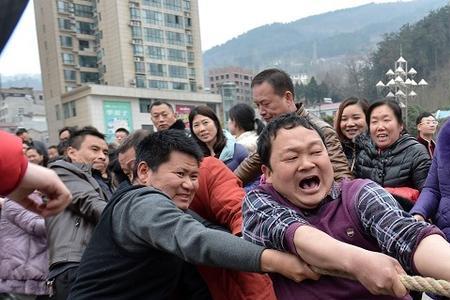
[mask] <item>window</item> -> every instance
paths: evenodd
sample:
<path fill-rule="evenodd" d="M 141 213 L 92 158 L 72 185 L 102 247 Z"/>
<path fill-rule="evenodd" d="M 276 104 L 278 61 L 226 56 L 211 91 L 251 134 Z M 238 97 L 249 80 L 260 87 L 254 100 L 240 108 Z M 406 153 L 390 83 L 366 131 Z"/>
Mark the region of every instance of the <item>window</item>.
<path fill-rule="evenodd" d="M 133 20 L 140 20 L 140 10 L 138 8 L 132 7 L 130 9 L 130 18 Z"/>
<path fill-rule="evenodd" d="M 55 108 L 56 120 L 61 120 L 61 118 L 60 105 L 58 104 L 54 106 L 56 107 Z"/>
<path fill-rule="evenodd" d="M 195 68 L 189 68 L 189 77 L 195 77 L 196 75 Z"/>
<path fill-rule="evenodd" d="M 57 9 L 59 13 L 70 13 L 72 5 L 71 3 L 64 1 L 57 1 Z"/>
<path fill-rule="evenodd" d="M 212 75 L 210 78 L 210 81 L 214 81 L 214 77 Z"/>
<path fill-rule="evenodd" d="M 64 79 L 67 81 L 76 81 L 76 71 L 72 70 L 70 70 L 64 69 L 63 71 L 64 75 Z"/>
<path fill-rule="evenodd" d="M 135 72 L 138 73 L 145 73 L 145 63 L 143 62 L 136 62 L 134 63 L 135 65 Z"/>
<path fill-rule="evenodd" d="M 144 53 L 143 46 L 138 44 L 134 44 L 132 45 L 133 49 L 133 55 L 138 56 L 144 56 Z"/>
<path fill-rule="evenodd" d="M 64 103 L 63 106 L 63 111 L 64 119 L 68 119 L 69 118 L 74 117 L 77 115 L 76 110 L 76 105 L 75 101 L 71 101 L 67 103 Z"/>
<path fill-rule="evenodd" d="M 147 52 L 147 56 L 152 59 L 156 59 L 161 60 L 165 58 L 164 52 L 164 48 L 160 47 L 152 46 L 147 46 L 146 48 Z"/>
<path fill-rule="evenodd" d="M 150 28 L 144 28 L 144 37 L 145 41 L 149 42 L 160 43 L 164 43 L 164 33 L 162 30 Z"/>
<path fill-rule="evenodd" d="M 59 29 L 64 30 L 73 30 L 73 23 L 68 19 L 58 18 L 58 23 Z"/>
<path fill-rule="evenodd" d="M 131 29 L 133 39 L 134 38 L 142 38 L 142 32 L 141 27 L 136 26 L 132 26 Z"/>
<path fill-rule="evenodd" d="M 189 11 L 191 10 L 190 0 L 183 0 L 183 9 Z"/>
<path fill-rule="evenodd" d="M 97 68 L 97 57 L 95 56 L 84 56 L 80 55 L 79 58 L 79 62 L 80 66 L 85 67 L 93 68 Z"/>
<path fill-rule="evenodd" d="M 161 0 L 143 0 L 142 3 L 142 5 L 149 6 L 157 7 L 161 7 Z"/>
<path fill-rule="evenodd" d="M 193 38 L 192 34 L 186 34 L 187 38 L 187 43 L 188 45 L 192 45 L 193 43 Z"/>
<path fill-rule="evenodd" d="M 85 40 L 79 40 L 79 50 L 84 51 L 82 50 L 89 49 L 89 41 Z"/>
<path fill-rule="evenodd" d="M 182 33 L 167 31 L 166 30 L 166 34 L 167 42 L 168 44 L 184 46 L 185 45 L 185 41 L 184 34 Z"/>
<path fill-rule="evenodd" d="M 227 79 L 229 79 L 230 75 L 229 77 L 229 74 L 226 74 L 225 77 Z"/>
<path fill-rule="evenodd" d="M 74 12 L 75 16 L 90 18 L 91 18 L 94 16 L 93 11 L 93 7 L 88 5 L 74 4 Z"/>
<path fill-rule="evenodd" d="M 60 36 L 60 41 L 61 47 L 72 48 L 72 37 L 66 36 Z"/>
<path fill-rule="evenodd" d="M 94 34 L 93 25 L 92 23 L 77 21 L 76 24 L 76 28 L 78 33 L 83 34 L 87 34 L 91 35 Z"/>
<path fill-rule="evenodd" d="M 63 64 L 72 64 L 73 66 L 74 62 L 74 55 L 70 53 L 62 53 L 62 58 Z"/>
<path fill-rule="evenodd" d="M 167 48 L 168 52 L 167 59 L 171 61 L 181 62 L 185 62 L 186 60 L 186 52 L 182 50 Z"/>
<path fill-rule="evenodd" d="M 192 19 L 187 17 L 186 19 L 185 17 L 185 27 L 187 28 L 192 27 Z"/>
<path fill-rule="evenodd" d="M 152 99 L 140 98 L 139 99 L 139 103 L 140 113 L 147 113 L 149 112 L 149 108 L 153 101 Z"/>
<path fill-rule="evenodd" d="M 165 26 L 176 28 L 183 28 L 183 17 L 177 15 L 169 14 L 165 14 Z"/>
<path fill-rule="evenodd" d="M 178 82 L 172 82 L 172 88 L 176 90 L 185 90 L 187 89 L 187 85 L 186 83 Z"/>
<path fill-rule="evenodd" d="M 187 74 L 186 67 L 179 66 L 169 65 L 169 75 L 170 77 L 181 78 L 186 78 L 187 76 Z"/>
<path fill-rule="evenodd" d="M 148 24 L 163 25 L 164 25 L 163 16 L 163 14 L 162 13 L 150 10 L 143 9 L 142 12 L 143 21 Z"/>
<path fill-rule="evenodd" d="M 149 85 L 149 88 L 166 89 L 168 89 L 168 83 L 167 81 L 155 80 L 150 80 L 148 81 Z"/>
<path fill-rule="evenodd" d="M 136 87 L 139 88 L 145 88 L 146 86 L 146 77 L 141 75 L 137 75 L 136 78 Z"/>
<path fill-rule="evenodd" d="M 166 72 L 165 70 L 166 68 L 164 64 L 149 63 L 148 66 L 149 74 L 155 76 L 166 76 Z"/>
<path fill-rule="evenodd" d="M 167 9 L 178 11 L 182 10 L 181 9 L 181 0 L 164 0 L 164 7 Z"/>
<path fill-rule="evenodd" d="M 91 83 L 99 83 L 99 74 L 96 72 L 80 72 L 80 78 L 81 82 L 86 83 L 90 82 Z"/>

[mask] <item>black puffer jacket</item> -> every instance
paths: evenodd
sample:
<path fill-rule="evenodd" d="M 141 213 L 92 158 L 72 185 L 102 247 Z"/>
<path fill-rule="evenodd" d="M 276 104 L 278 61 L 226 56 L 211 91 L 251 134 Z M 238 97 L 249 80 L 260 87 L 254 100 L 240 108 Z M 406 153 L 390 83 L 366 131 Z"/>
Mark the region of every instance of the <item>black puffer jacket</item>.
<path fill-rule="evenodd" d="M 369 139 L 365 139 L 363 144 L 357 146 L 362 148 L 358 152 L 355 170 L 355 174 L 357 178 L 367 178 L 372 180 L 384 187 L 409 187 L 420 191 L 424 185 L 431 163 L 430 157 L 425 147 L 409 134 L 403 134 L 396 142 L 384 151 L 379 151 Z"/>

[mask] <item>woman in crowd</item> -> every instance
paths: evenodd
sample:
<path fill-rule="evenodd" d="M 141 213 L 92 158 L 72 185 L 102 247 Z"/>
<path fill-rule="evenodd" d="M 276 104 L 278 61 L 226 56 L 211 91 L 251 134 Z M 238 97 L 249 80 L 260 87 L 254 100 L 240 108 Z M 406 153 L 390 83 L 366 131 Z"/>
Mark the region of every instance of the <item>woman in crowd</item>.
<path fill-rule="evenodd" d="M 238 103 L 232 107 L 229 111 L 229 116 L 228 127 L 231 134 L 235 136 L 236 142 L 245 146 L 247 150 L 251 153 L 255 152 L 256 150 L 257 139 L 259 135 L 264 128 L 264 125 L 260 119 L 256 118 L 255 114 L 255 110 L 250 106 L 244 103 Z"/>
<path fill-rule="evenodd" d="M 205 156 L 212 156 L 220 159 L 233 171 L 237 168 L 242 161 L 247 157 L 248 153 L 244 146 L 237 143 L 232 135 L 228 131 L 222 130 L 219 119 L 212 109 L 206 106 L 197 106 L 190 112 L 189 117 L 190 129 L 193 134 L 194 139 L 198 142 L 203 151 Z"/>
<path fill-rule="evenodd" d="M 24 300 L 39 299 L 47 299 L 48 290 L 46 283 L 48 275 L 48 265 L 47 242 L 45 223 L 44 218 L 36 213 L 29 211 L 17 203 L 9 199 L 5 199 L 1 206 L 0 229 L 0 292 L 9 293 L 15 297 L 12 299 Z M 40 150 L 30 146 L 25 153 L 30 163 L 45 166 L 45 160 L 43 155 Z M 28 197 L 37 204 L 42 204 L 42 199 L 40 193 L 35 192 Z"/>
<path fill-rule="evenodd" d="M 46 167 L 47 165 L 47 160 L 41 150 L 34 147 L 30 147 L 26 150 L 25 154 L 27 157 L 29 162 L 42 166 Z"/>
<path fill-rule="evenodd" d="M 374 103 L 369 107 L 367 114 L 367 122 L 372 143 L 366 143 L 359 146 L 363 147 L 357 157 L 355 169 L 356 177 L 361 178 L 369 178 L 384 187 L 394 195 L 406 211 L 410 210 L 425 182 L 431 163 L 430 157 L 425 147 L 405 131 L 403 122 L 401 109 L 398 103 L 394 101 L 385 99 Z M 412 201 L 405 201 L 407 199 Z"/>
<path fill-rule="evenodd" d="M 444 232 L 448 240 L 450 240 L 450 170 L 449 166 L 450 162 L 450 122 L 447 121 L 440 131 L 433 158 L 431 167 L 427 179 L 417 202 L 414 206 L 411 212 L 418 220 L 427 220 L 429 219 Z"/>
<path fill-rule="evenodd" d="M 369 105 L 366 99 L 360 99 L 355 97 L 351 97 L 344 100 L 340 105 L 336 116 L 335 127 L 336 132 L 340 140 L 345 154 L 348 160 L 351 171 L 353 171 L 358 150 L 357 143 L 364 143 L 364 139 L 369 139 L 366 135 L 368 126 L 366 120 L 366 115 Z"/>

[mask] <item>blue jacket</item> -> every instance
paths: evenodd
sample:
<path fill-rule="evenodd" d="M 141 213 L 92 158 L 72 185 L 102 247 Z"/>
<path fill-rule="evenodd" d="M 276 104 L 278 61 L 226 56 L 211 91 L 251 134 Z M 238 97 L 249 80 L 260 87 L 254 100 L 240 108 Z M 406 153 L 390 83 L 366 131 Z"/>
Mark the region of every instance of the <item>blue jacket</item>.
<path fill-rule="evenodd" d="M 426 219 L 432 219 L 433 223 L 441 229 L 445 234 L 448 240 L 450 240 L 450 155 L 450 122 L 446 122 L 441 129 L 436 146 L 430 170 L 424 186 L 418 200 L 411 211 L 412 214 L 418 214 L 422 216 Z"/>
<path fill-rule="evenodd" d="M 221 160 L 233 171 L 237 168 L 240 164 L 248 155 L 248 151 L 243 145 L 236 143 L 235 139 L 228 131 L 224 130 L 224 134 L 227 141 L 225 146 L 221 152 L 219 158 Z"/>

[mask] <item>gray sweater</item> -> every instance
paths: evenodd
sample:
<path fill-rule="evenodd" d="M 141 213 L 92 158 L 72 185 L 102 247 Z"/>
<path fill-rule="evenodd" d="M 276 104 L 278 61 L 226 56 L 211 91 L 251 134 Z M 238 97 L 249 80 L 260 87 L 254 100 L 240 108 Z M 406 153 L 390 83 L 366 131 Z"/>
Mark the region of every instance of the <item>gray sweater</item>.
<path fill-rule="evenodd" d="M 127 201 L 120 201 L 113 210 L 113 233 L 116 240 L 122 247 L 131 252 L 141 252 L 150 247 L 157 248 L 175 255 L 193 264 L 201 264 L 252 272 L 261 272 L 260 262 L 261 254 L 264 248 L 253 244 L 231 234 L 217 230 L 209 229 L 205 227 L 190 215 L 177 208 L 167 195 L 150 187 L 143 187 L 126 193 Z"/>

